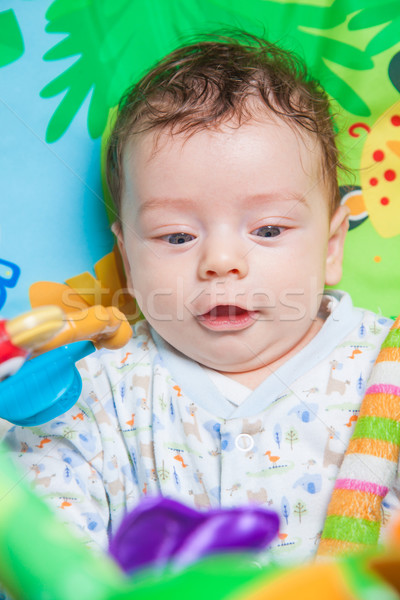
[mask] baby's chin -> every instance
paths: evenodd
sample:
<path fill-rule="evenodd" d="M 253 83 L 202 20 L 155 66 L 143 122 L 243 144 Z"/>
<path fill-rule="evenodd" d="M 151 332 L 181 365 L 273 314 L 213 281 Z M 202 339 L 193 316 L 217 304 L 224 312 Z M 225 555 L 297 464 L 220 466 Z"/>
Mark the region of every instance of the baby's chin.
<path fill-rule="evenodd" d="M 205 327 L 197 318 L 187 323 L 172 321 L 168 324 L 158 322 L 150 323 L 157 333 L 181 355 L 194 361 L 205 367 L 237 380 L 248 380 L 253 388 L 254 381 L 261 382 L 299 351 L 319 332 L 324 321 L 316 316 L 309 315 L 304 319 L 283 323 L 270 320 L 266 321 L 252 317 L 248 323 L 241 323 L 243 312 L 234 314 L 235 324 L 238 323 L 238 331 L 219 329 L 218 319 L 224 320 L 226 316 L 223 310 L 209 317 Z"/>
<path fill-rule="evenodd" d="M 236 355 L 232 352 L 229 354 L 226 352 L 222 354 L 217 353 L 205 356 L 197 350 L 184 347 L 174 348 L 184 356 L 191 359 L 196 362 L 201 366 L 214 371 L 235 380 L 252 389 L 254 389 L 273 371 L 253 353 L 246 353 L 242 351 Z"/>

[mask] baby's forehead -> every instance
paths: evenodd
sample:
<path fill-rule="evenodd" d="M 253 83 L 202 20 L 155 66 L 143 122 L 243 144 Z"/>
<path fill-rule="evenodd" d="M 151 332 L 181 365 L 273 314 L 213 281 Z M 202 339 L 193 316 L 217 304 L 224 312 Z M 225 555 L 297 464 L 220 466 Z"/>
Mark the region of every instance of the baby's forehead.
<path fill-rule="evenodd" d="M 321 189 L 321 173 L 322 169 L 321 150 L 315 136 L 298 130 L 282 119 L 263 116 L 240 123 L 232 120 L 218 125 L 191 132 L 175 132 L 170 130 L 150 131 L 132 137 L 124 152 L 124 195 L 140 212 L 142 203 L 155 198 L 189 198 L 201 201 L 205 198 L 212 204 L 217 198 L 220 202 L 226 197 L 231 202 L 244 198 L 274 195 L 285 198 L 308 193 L 309 189 L 316 188 L 325 195 L 325 191 Z"/>
<path fill-rule="evenodd" d="M 261 127 L 268 125 L 277 126 L 281 132 L 279 136 L 281 141 L 297 148 L 299 152 L 305 151 L 313 154 L 314 158 L 322 157 L 322 147 L 319 139 L 314 133 L 301 126 L 288 117 L 281 117 L 261 107 L 246 119 L 240 119 L 236 116 L 221 122 L 211 123 L 206 127 L 196 127 L 181 129 L 172 127 L 164 128 L 158 127 L 145 132 L 135 133 L 128 138 L 123 150 L 123 157 L 125 164 L 139 159 L 148 162 L 157 157 L 160 151 L 173 147 L 183 149 L 194 136 L 207 135 L 207 143 L 211 146 L 219 144 L 231 134 L 236 131 L 247 129 L 255 125 Z M 284 131 L 286 135 L 281 136 Z"/>

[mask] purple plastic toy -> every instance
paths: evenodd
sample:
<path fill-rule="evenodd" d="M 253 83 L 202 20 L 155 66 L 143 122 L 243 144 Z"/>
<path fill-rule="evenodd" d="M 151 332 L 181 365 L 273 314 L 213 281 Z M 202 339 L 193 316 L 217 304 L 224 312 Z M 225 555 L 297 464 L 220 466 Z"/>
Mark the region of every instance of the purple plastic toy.
<path fill-rule="evenodd" d="M 209 554 L 220 552 L 259 551 L 265 548 L 279 532 L 279 518 L 275 512 L 253 505 L 228 509 L 215 509 L 204 512 L 199 512 L 173 500 L 161 497 L 145 497 L 138 506 L 124 518 L 116 534 L 110 544 L 110 553 L 125 572 L 130 573 L 146 566 L 161 570 L 170 562 L 175 569 L 181 569 Z"/>

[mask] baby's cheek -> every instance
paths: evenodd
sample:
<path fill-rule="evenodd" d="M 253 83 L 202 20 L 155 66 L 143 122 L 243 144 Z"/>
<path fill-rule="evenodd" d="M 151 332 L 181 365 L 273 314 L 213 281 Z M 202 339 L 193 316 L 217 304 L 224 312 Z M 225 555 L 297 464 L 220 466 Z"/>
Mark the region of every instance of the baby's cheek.
<path fill-rule="evenodd" d="M 140 300 L 137 296 L 137 301 L 143 313 L 149 322 L 157 328 L 157 326 L 164 325 L 176 320 L 178 310 L 177 303 L 177 299 L 171 287 L 167 286 L 164 287 L 160 285 L 160 287 L 155 286 L 151 289 L 147 289 L 145 293 L 141 292 L 140 295 Z"/>

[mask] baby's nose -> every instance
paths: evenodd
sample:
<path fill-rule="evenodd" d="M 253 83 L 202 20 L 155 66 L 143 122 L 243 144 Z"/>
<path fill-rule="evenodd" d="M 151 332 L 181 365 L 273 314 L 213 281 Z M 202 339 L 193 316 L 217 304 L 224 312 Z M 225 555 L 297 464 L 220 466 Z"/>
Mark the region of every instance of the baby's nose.
<path fill-rule="evenodd" d="M 239 278 L 245 277 L 248 272 L 248 264 L 246 256 L 244 252 L 237 243 L 225 239 L 209 240 L 204 249 L 204 251 L 199 263 L 198 272 L 201 279 L 221 277 L 225 277 L 229 275 L 233 275 Z"/>

